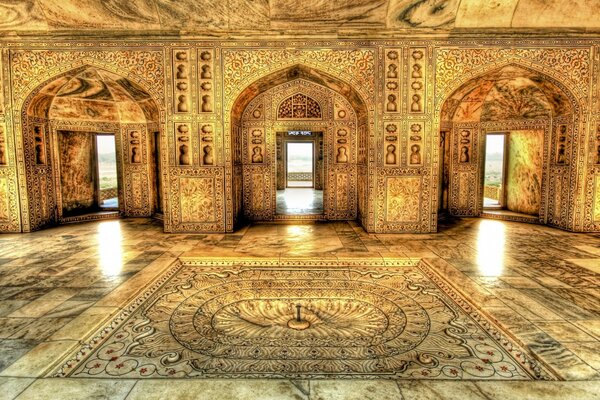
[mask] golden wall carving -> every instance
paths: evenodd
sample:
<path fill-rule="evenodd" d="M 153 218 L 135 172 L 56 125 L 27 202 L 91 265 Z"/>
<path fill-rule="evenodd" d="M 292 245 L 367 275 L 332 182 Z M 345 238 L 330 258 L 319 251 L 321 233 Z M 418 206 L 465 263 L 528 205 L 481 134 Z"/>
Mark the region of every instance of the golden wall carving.
<path fill-rule="evenodd" d="M 600 71 L 594 57 L 599 46 L 597 39 L 540 39 L 490 38 L 468 39 L 459 37 L 447 39 L 434 38 L 357 41 L 348 40 L 316 41 L 155 40 L 151 42 L 106 40 L 40 42 L 1 40 L 0 128 L 4 130 L 5 165 L 0 155 L 0 175 L 5 181 L 9 218 L 0 221 L 0 231 L 30 231 L 55 222 L 56 210 L 61 208 L 57 188 L 53 135 L 59 127 L 85 131 L 92 123 L 84 120 L 54 121 L 27 115 L 27 105 L 41 87 L 80 68 L 92 67 L 124 77 L 147 92 L 156 106 L 147 121 L 96 125 L 116 133 L 123 180 L 121 199 L 125 215 L 144 216 L 153 214 L 157 190 L 162 190 L 165 231 L 231 231 L 243 213 L 252 219 L 273 219 L 275 199 L 275 132 L 297 126 L 323 131 L 327 159 L 332 160 L 347 151 L 349 162 L 328 164 L 324 179 L 347 195 L 331 190 L 325 200 L 328 219 L 357 218 L 369 232 L 431 232 L 437 228 L 438 192 L 443 189 L 440 180 L 440 128 L 448 129 L 451 155 L 448 170 L 449 213 L 473 217 L 480 214 L 482 135 L 491 129 L 544 129 L 544 145 L 540 221 L 566 229 L 600 231 L 596 212 L 599 166 L 597 127 L 600 115 Z M 549 117 L 485 120 L 496 111 L 484 118 L 447 122 L 443 105 L 460 87 L 507 66 L 526 70 L 557 88 L 564 98 L 565 111 Z M 321 106 L 322 119 L 276 119 L 277 105 L 296 93 L 291 89 L 275 99 L 275 89 L 267 95 L 263 89 L 274 74 L 287 74 L 288 83 L 300 78 L 293 73 L 298 68 L 310 76 L 311 99 Z M 253 130 L 260 131 L 262 162 L 251 163 L 253 149 L 249 144 Z M 154 132 L 159 132 L 160 161 L 153 159 Z M 192 205 L 196 198 L 211 206 L 207 212 Z M 400 204 L 416 204 L 420 205 L 407 216 Z M 162 189 L 155 187 L 155 168 L 160 167 Z M 354 112 L 354 117 L 340 117 L 339 111 Z M 189 183 L 194 195 L 180 191 Z M 243 110 L 260 117 L 242 117 Z"/>
<path fill-rule="evenodd" d="M 278 168 L 284 161 L 277 152 L 276 139 L 278 133 L 293 130 L 305 130 L 315 133 L 310 136 L 315 143 L 323 139 L 323 159 L 322 164 L 325 172 L 323 188 L 324 215 L 326 219 L 356 219 L 357 211 L 356 185 L 357 139 L 357 116 L 351 104 L 342 96 L 327 88 L 302 79 L 296 79 L 273 88 L 259 95 L 249 103 L 242 117 L 241 163 L 243 164 L 243 203 L 244 216 L 251 220 L 274 220 Z M 241 190 L 234 187 L 235 192 Z"/>

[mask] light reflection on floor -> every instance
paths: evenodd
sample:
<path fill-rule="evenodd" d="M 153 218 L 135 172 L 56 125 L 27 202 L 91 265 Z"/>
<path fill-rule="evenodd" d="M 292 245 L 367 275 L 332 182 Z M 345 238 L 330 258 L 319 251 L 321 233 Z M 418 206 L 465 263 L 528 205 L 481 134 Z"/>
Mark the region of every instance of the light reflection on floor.
<path fill-rule="evenodd" d="M 482 220 L 480 224 L 477 236 L 477 263 L 481 276 L 494 277 L 502 275 L 504 263 L 505 247 L 505 224 L 499 221 L 487 220 Z"/>
<path fill-rule="evenodd" d="M 105 276 L 117 276 L 121 271 L 123 263 L 122 236 L 120 222 L 116 220 L 114 221 L 108 221 L 99 223 L 97 230 L 97 241 L 99 249 L 98 250 L 102 271 Z"/>
<path fill-rule="evenodd" d="M 310 188 L 287 188 L 286 190 L 277 190 L 277 214 L 284 215 L 302 215 L 323 214 L 323 191 Z"/>

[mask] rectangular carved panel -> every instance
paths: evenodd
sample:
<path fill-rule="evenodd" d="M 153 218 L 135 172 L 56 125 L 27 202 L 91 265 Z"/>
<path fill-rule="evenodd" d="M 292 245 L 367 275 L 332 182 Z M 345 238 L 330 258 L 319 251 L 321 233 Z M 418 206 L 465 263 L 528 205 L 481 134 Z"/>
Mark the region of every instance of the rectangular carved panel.
<path fill-rule="evenodd" d="M 389 177 L 386 181 L 386 221 L 391 222 L 417 222 L 419 218 L 419 212 L 421 185 L 421 178 L 417 177 Z"/>
<path fill-rule="evenodd" d="M 593 218 L 594 222 L 600 222 L 600 175 L 595 176 L 595 183 L 594 188 L 595 186 L 594 195 L 594 203 Z"/>
<path fill-rule="evenodd" d="M 215 183 L 213 178 L 207 177 L 179 177 L 180 199 L 181 222 L 185 223 L 198 222 L 211 222 L 215 221 Z"/>
<path fill-rule="evenodd" d="M 0 176 L 0 221 L 9 221 L 10 217 L 9 206 L 9 195 L 10 197 L 8 186 L 8 179 Z"/>

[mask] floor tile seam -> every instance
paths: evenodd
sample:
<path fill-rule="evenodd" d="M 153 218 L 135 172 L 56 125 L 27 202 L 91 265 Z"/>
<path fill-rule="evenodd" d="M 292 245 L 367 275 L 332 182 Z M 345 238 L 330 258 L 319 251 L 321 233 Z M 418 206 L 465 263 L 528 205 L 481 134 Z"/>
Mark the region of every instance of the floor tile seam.
<path fill-rule="evenodd" d="M 28 385 L 23 388 L 20 392 L 13 397 L 13 399 L 16 399 L 34 384 L 38 379 L 39 378 L 32 378 L 14 377 L 10 377 L 8 378 L 27 379 L 31 379 L 31 380 Z M 5 377 L 4 375 L 3 377 Z"/>

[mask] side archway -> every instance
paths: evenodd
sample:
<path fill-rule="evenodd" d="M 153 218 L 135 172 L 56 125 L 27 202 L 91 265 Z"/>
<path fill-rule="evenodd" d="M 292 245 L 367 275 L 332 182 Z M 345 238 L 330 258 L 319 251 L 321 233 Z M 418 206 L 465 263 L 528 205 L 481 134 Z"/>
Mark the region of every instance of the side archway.
<path fill-rule="evenodd" d="M 98 210 L 99 199 L 103 194 L 98 180 L 97 157 L 94 139 L 98 136 L 114 136 L 118 187 L 118 193 L 111 194 L 118 197 L 118 211 L 124 216 L 149 216 L 161 209 L 160 164 L 156 154 L 160 144 L 160 105 L 145 88 L 124 76 L 93 65 L 83 65 L 53 77 L 36 87 L 24 100 L 21 111 L 23 170 L 27 184 L 26 209 L 22 210 L 24 231 L 34 230 L 70 219 L 83 218 L 79 215 Z"/>
<path fill-rule="evenodd" d="M 576 167 L 572 161 L 576 146 L 574 139 L 578 127 L 575 122 L 580 112 L 576 98 L 562 83 L 540 71 L 514 63 L 510 63 L 486 72 L 463 83 L 446 98 L 442 105 L 440 127 L 441 134 L 440 161 L 442 167 L 440 179 L 440 211 L 459 216 L 480 216 L 484 210 L 484 197 L 498 196 L 498 205 L 507 210 L 529 215 L 540 222 L 567 228 L 570 207 L 563 206 L 569 197 L 571 171 Z M 505 165 L 500 184 L 495 190 L 484 185 L 486 139 L 492 134 L 505 136 L 506 144 L 503 159 Z"/>

